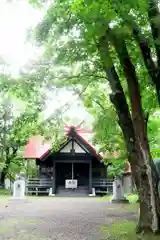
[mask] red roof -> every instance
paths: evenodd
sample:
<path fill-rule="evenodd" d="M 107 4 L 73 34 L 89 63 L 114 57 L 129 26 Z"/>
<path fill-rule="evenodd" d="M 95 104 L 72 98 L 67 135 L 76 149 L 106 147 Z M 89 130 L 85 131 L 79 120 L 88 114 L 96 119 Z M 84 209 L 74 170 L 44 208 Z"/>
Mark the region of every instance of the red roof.
<path fill-rule="evenodd" d="M 47 142 L 44 142 L 44 137 L 40 136 L 34 136 L 30 138 L 26 146 L 26 149 L 24 153 L 24 158 L 29 159 L 40 159 L 47 155 L 51 149 L 51 143 Z"/>

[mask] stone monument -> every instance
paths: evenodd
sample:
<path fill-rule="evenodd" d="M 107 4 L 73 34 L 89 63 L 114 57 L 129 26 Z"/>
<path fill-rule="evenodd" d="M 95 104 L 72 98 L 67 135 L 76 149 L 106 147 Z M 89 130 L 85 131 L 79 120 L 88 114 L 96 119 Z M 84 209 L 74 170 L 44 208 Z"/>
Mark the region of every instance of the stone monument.
<path fill-rule="evenodd" d="M 129 202 L 124 195 L 124 191 L 122 181 L 120 178 L 115 178 L 114 182 L 113 183 L 113 194 L 111 202 L 114 203 L 129 203 Z"/>
<path fill-rule="evenodd" d="M 13 185 L 13 197 L 11 198 L 16 199 L 24 199 L 25 195 L 25 181 L 24 177 L 20 176 L 22 175 L 18 175 L 17 174 L 16 179 Z"/>

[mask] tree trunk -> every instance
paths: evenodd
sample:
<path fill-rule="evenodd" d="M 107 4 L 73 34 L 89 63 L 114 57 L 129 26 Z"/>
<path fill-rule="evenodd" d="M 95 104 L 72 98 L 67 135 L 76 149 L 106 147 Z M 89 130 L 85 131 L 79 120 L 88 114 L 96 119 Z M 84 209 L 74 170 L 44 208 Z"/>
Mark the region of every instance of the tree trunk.
<path fill-rule="evenodd" d="M 10 148 L 8 146 L 5 150 L 6 159 L 4 168 L 3 168 L 1 173 L 0 180 L 1 184 L 4 184 L 5 178 L 7 174 L 12 160 L 13 160 L 17 153 L 18 147 L 14 147 Z M 12 148 L 12 154 L 10 151 Z"/>
<path fill-rule="evenodd" d="M 123 90 L 118 76 L 109 54 L 108 46 L 108 42 L 105 37 L 102 37 L 98 45 L 102 61 L 106 75 L 111 87 L 112 91 L 111 100 L 114 105 L 116 109 L 119 120 L 119 123 L 123 133 L 128 153 L 128 157 L 131 167 L 132 172 L 140 198 L 140 213 L 139 222 L 137 228 L 138 232 L 146 231 L 158 232 L 159 230 L 160 202 L 159 202 L 157 189 L 154 184 L 151 169 L 151 165 L 150 163 L 151 159 L 147 137 L 146 129 L 146 125 L 143 116 L 143 112 L 141 108 L 141 104 L 139 90 L 138 81 L 137 81 L 133 66 L 131 62 L 127 62 L 129 59 L 124 58 L 125 62 L 124 68 L 128 85 L 129 92 L 131 101 L 132 111 L 132 118 L 131 118 L 129 110 Z M 131 73 L 135 75 L 130 76 Z"/>
<path fill-rule="evenodd" d="M 134 172 L 134 176 L 135 175 L 139 174 L 139 184 L 140 208 L 140 212 L 139 231 L 146 229 L 147 231 L 147 225 L 152 224 L 148 229 L 152 229 L 155 232 L 159 230 L 160 220 L 159 212 L 160 210 L 160 202 L 158 198 L 157 199 L 158 193 L 158 189 L 155 188 L 155 184 L 151 168 L 151 164 L 152 160 L 149 147 L 147 135 L 147 127 L 142 107 L 141 100 L 139 85 L 134 66 L 131 60 L 127 50 L 125 42 L 121 40 L 114 38 L 114 45 L 118 55 L 126 77 L 130 97 L 132 112 L 132 119 L 135 135 L 136 140 L 137 156 L 139 160 L 137 163 L 139 167 L 139 172 Z M 148 208 L 148 212 L 151 211 L 147 219 L 146 212 L 147 207 Z"/>
<path fill-rule="evenodd" d="M 149 46 L 148 42 L 144 35 L 141 32 L 137 25 L 136 25 L 133 21 L 131 25 L 132 29 L 133 35 L 136 41 L 139 46 L 144 62 L 149 75 L 150 76 L 152 81 L 155 86 L 158 102 L 160 105 L 160 81 L 159 83 L 160 75 L 160 70 L 157 66 L 153 60 L 150 47 Z M 160 56 L 160 50 L 159 52 L 159 58 Z M 158 62 L 160 62 L 159 60 Z"/>
<path fill-rule="evenodd" d="M 0 180 L 1 184 L 5 185 L 4 184 L 5 178 L 8 172 L 9 167 L 10 165 L 11 159 L 9 158 L 7 158 L 5 164 L 5 166 L 2 170 Z"/>
<path fill-rule="evenodd" d="M 160 14 L 158 3 L 159 5 L 159 1 L 155 0 L 148 0 L 148 15 L 150 23 L 152 34 L 154 41 L 156 52 L 157 57 L 157 61 L 158 69 L 160 66 L 160 43 L 159 45 L 160 37 L 160 26 L 159 22 Z M 158 70 L 160 71 L 159 68 Z"/>

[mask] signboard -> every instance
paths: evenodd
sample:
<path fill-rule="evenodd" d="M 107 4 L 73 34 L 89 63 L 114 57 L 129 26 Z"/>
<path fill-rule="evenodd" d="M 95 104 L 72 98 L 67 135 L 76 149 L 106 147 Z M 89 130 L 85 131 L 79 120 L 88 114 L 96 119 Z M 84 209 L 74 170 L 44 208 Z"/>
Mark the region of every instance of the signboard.
<path fill-rule="evenodd" d="M 65 188 L 73 188 L 71 189 L 76 188 L 77 188 L 77 182 L 78 184 L 77 180 L 73 179 L 66 179 L 65 182 Z"/>

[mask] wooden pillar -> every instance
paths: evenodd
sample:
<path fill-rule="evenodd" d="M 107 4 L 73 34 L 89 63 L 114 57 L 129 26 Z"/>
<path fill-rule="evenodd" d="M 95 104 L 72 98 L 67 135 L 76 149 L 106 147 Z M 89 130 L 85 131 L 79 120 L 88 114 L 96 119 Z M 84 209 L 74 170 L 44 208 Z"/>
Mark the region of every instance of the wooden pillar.
<path fill-rule="evenodd" d="M 89 194 L 92 194 L 92 159 L 90 159 L 89 166 Z"/>
<path fill-rule="evenodd" d="M 27 181 L 29 178 L 29 159 L 27 159 L 27 175 L 26 173 L 27 177 Z"/>
<path fill-rule="evenodd" d="M 103 177 L 106 178 L 107 178 L 107 166 L 105 164 Z"/>
<path fill-rule="evenodd" d="M 52 194 L 55 194 L 56 192 L 56 162 L 57 161 L 53 160 L 53 168 L 52 181 Z"/>

